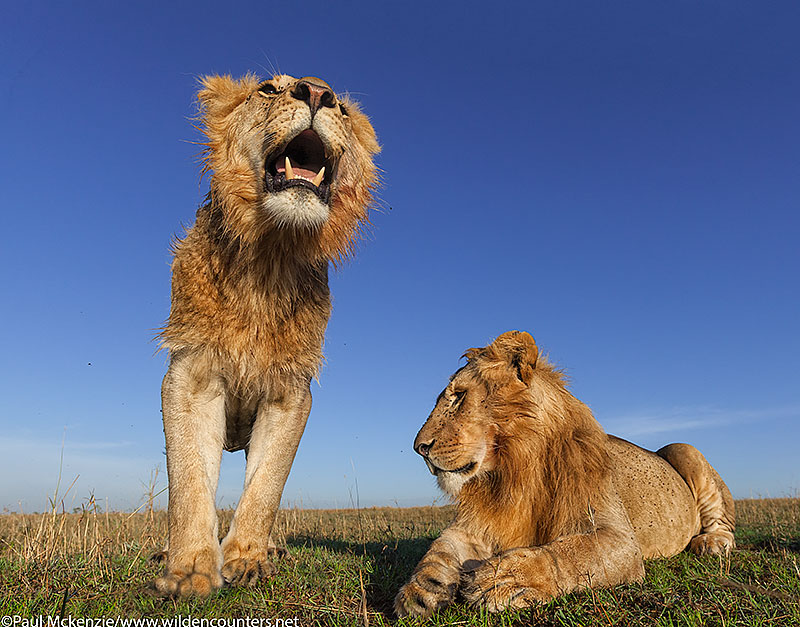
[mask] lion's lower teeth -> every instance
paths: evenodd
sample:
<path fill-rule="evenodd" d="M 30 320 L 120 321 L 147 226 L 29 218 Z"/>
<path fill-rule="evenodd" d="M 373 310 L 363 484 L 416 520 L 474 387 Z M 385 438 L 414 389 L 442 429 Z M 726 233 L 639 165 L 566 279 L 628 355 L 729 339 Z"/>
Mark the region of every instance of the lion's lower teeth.
<path fill-rule="evenodd" d="M 289 157 L 285 157 L 285 167 L 284 176 L 287 181 L 297 179 L 301 179 L 309 182 L 318 187 L 322 182 L 324 177 L 325 169 L 323 166 L 318 173 L 312 178 L 295 173 L 290 161 Z"/>

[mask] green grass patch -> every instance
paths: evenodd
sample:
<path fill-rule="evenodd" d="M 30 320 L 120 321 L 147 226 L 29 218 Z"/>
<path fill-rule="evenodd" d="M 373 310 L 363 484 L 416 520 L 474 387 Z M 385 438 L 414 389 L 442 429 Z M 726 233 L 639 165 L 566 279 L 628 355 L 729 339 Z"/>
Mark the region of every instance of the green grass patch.
<path fill-rule="evenodd" d="M 150 559 L 166 536 L 166 516 L 163 511 L 132 514 L 91 512 L 0 516 L 0 615 L 150 618 L 184 616 L 215 618 L 298 618 L 298 625 L 353 625 L 418 624 L 415 620 L 396 621 L 392 613 L 393 598 L 431 542 L 452 518 L 453 508 L 432 508 L 344 510 L 289 510 L 280 512 L 275 534 L 289 550 L 290 557 L 277 561 L 278 572 L 270 581 L 253 588 L 226 588 L 208 599 L 163 599 L 154 595 L 150 584 L 163 567 Z M 525 611 L 491 615 L 458 603 L 430 618 L 429 625 L 510 626 L 659 625 L 721 625 L 768 626 L 800 625 L 800 498 L 737 501 L 737 548 L 729 558 L 697 557 L 685 552 L 671 558 L 648 561 L 643 583 L 571 594 Z M 221 534 L 225 532 L 232 512 L 221 511 Z"/>

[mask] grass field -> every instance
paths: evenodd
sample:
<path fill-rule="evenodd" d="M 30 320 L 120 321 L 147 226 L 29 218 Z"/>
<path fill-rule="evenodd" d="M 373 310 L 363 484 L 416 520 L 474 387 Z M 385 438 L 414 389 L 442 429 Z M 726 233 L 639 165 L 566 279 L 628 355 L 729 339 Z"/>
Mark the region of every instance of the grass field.
<path fill-rule="evenodd" d="M 252 589 L 228 588 L 208 600 L 162 599 L 153 595 L 148 586 L 162 567 L 149 558 L 160 549 L 166 534 L 166 512 L 105 513 L 91 503 L 82 513 L 0 514 L 0 615 L 99 617 L 245 617 L 298 618 L 297 625 L 380 625 L 396 623 L 390 607 L 394 596 L 432 540 L 453 517 L 452 507 L 436 508 L 337 510 L 281 510 L 275 529 L 275 537 L 289 548 L 290 558 L 279 561 L 277 575 L 267 583 Z M 492 615 L 458 604 L 432 617 L 430 625 L 762 625 L 781 626 L 800 625 L 800 499 L 737 500 L 737 549 L 729 559 L 697 558 L 687 553 L 647 562 L 644 583 L 573 594 L 525 611 Z M 226 531 L 233 512 L 221 511 L 221 534 Z"/>

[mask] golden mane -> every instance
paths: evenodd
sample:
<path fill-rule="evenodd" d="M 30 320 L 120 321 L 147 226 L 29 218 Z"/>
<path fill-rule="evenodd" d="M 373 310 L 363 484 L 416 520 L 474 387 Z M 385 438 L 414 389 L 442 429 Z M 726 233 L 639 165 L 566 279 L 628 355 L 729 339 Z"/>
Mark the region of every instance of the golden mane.
<path fill-rule="evenodd" d="M 520 350 L 518 341 L 512 346 L 505 346 L 501 336 L 497 342 L 484 348 L 468 350 L 465 355 L 476 382 L 486 386 L 489 393 L 490 422 L 497 427 L 495 469 L 467 483 L 457 499 L 464 519 L 480 526 L 502 546 L 541 545 L 574 531 L 584 523 L 609 471 L 606 434 L 586 406 L 568 392 L 563 374 L 538 353 L 533 343 Z"/>
<path fill-rule="evenodd" d="M 265 155 L 276 152 L 286 140 L 286 127 L 291 126 L 292 115 L 280 113 L 301 102 L 293 97 L 268 106 L 259 91 L 263 82 L 251 73 L 238 80 L 226 75 L 203 77 L 197 97 L 199 129 L 205 136 L 202 173 L 209 173 L 209 192 L 192 228 L 173 245 L 173 297 L 169 321 L 158 336 L 164 347 L 174 352 L 188 347 L 202 355 L 208 370 L 222 369 L 230 386 L 244 394 L 276 386 L 286 375 L 315 376 L 322 361 L 322 344 L 330 307 L 328 263 L 335 264 L 351 255 L 362 230 L 369 224 L 368 213 L 380 178 L 372 157 L 381 149 L 367 117 L 347 97 L 335 97 L 342 122 L 330 125 L 330 152 L 335 158 L 335 185 L 331 185 L 326 220 L 317 226 L 284 227 L 265 207 Z M 269 81 L 285 92 L 297 80 L 281 74 Z"/>
<path fill-rule="evenodd" d="M 368 118 L 361 111 L 357 104 L 345 96 L 339 97 L 347 112 L 356 140 L 342 156 L 337 172 L 338 184 L 332 195 L 330 217 L 318 231 L 302 230 L 293 233 L 277 232 L 267 215 L 251 210 L 259 199 L 258 182 L 251 165 L 235 148 L 251 130 L 239 115 L 238 107 L 252 96 L 261 81 L 257 76 L 249 74 L 237 80 L 229 76 L 209 76 L 201 79 L 202 88 L 198 93 L 200 129 L 206 137 L 203 154 L 203 174 L 211 172 L 208 201 L 212 208 L 218 210 L 220 231 L 231 236 L 237 248 L 241 243 L 258 244 L 255 258 L 263 258 L 264 249 L 282 253 L 281 257 L 338 263 L 353 254 L 356 241 L 369 223 L 368 210 L 373 204 L 373 196 L 380 183 L 378 169 L 372 159 L 381 149 Z"/>

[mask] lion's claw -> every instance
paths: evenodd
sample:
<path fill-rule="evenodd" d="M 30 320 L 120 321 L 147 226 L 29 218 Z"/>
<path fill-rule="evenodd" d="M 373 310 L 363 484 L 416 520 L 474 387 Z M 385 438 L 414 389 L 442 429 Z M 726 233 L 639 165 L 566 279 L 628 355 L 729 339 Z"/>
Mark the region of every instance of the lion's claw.
<path fill-rule="evenodd" d="M 154 583 L 157 593 L 163 596 L 184 596 L 191 595 L 204 597 L 219 589 L 223 586 L 223 580 L 220 574 L 219 567 L 221 556 L 218 544 L 190 553 L 186 553 L 170 562 L 169 552 L 161 552 L 168 562 L 163 575 L 157 578 Z"/>
<path fill-rule="evenodd" d="M 547 599 L 548 595 L 533 588 L 520 585 L 512 574 L 503 572 L 493 559 L 472 570 L 464 571 L 461 578 L 461 594 L 465 601 L 474 606 L 482 606 L 492 613 L 500 612 L 510 608 L 515 609 L 523 609 L 538 601 L 543 601 Z"/>
<path fill-rule="evenodd" d="M 184 596 L 191 595 L 205 597 L 222 587 L 223 581 L 219 573 L 203 573 L 194 571 L 189 573 L 171 572 L 157 578 L 154 583 L 156 589 L 162 596 Z"/>
<path fill-rule="evenodd" d="M 274 575 L 277 569 L 273 562 L 267 559 L 238 558 L 224 564 L 222 570 L 222 575 L 227 583 L 234 585 L 251 586 L 255 585 L 260 581 L 265 581 Z"/>
<path fill-rule="evenodd" d="M 287 559 L 292 559 L 286 548 L 272 546 L 262 550 L 234 550 L 228 548 L 222 570 L 222 575 L 227 583 L 234 585 L 252 586 L 261 581 L 265 581 L 271 578 L 277 570 L 272 558 Z"/>
<path fill-rule="evenodd" d="M 408 616 L 426 618 L 438 610 L 450 604 L 455 599 L 456 584 L 445 585 L 435 579 L 428 577 L 415 577 L 400 590 L 394 601 L 395 612 L 399 618 Z"/>
<path fill-rule="evenodd" d="M 735 545 L 731 534 L 709 532 L 698 535 L 691 540 L 689 547 L 692 553 L 700 556 L 705 555 L 728 555 Z"/>
<path fill-rule="evenodd" d="M 275 558 L 282 560 L 286 560 L 293 561 L 294 559 L 289 552 L 288 548 L 281 546 L 273 546 L 268 549 L 267 553 Z"/>

